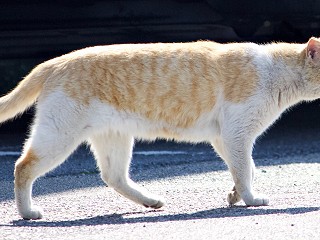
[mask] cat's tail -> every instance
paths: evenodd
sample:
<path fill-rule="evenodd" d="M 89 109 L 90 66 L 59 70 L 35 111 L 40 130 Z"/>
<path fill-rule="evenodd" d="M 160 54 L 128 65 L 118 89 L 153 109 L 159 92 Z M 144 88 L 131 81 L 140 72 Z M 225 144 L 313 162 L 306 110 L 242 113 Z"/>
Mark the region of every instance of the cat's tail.
<path fill-rule="evenodd" d="M 47 76 L 47 72 L 44 66 L 40 65 L 37 67 L 19 83 L 18 86 L 6 95 L 0 98 L 0 123 L 10 119 L 17 115 L 22 113 L 27 109 L 34 104 L 40 94 Z"/>

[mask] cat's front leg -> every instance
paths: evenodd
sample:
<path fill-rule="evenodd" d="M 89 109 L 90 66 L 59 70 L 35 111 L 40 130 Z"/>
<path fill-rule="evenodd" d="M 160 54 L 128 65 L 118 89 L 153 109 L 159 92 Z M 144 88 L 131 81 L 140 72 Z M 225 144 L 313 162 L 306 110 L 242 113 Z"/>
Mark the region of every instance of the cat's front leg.
<path fill-rule="evenodd" d="M 228 194 L 227 200 L 230 205 L 234 204 L 242 199 L 247 206 L 255 206 L 268 205 L 269 199 L 265 196 L 261 194 L 258 194 L 253 191 L 253 178 L 255 166 L 251 156 L 252 143 L 245 138 L 234 137 L 235 135 L 231 138 L 225 138 L 223 146 L 224 146 L 224 159 L 226 162 L 232 175 L 235 185 L 232 192 Z"/>
<path fill-rule="evenodd" d="M 232 190 L 228 193 L 227 198 L 227 202 L 228 202 L 230 206 L 232 206 L 236 203 L 242 200 L 242 199 L 236 188 L 236 186 L 234 186 Z M 252 173 L 252 183 L 254 180 L 255 165 L 253 161 L 252 162 L 252 167 L 251 165 Z"/>
<path fill-rule="evenodd" d="M 228 193 L 227 198 L 227 202 L 228 202 L 230 206 L 232 206 L 236 203 L 240 201 L 241 201 L 241 197 L 239 193 L 237 191 L 235 186 L 234 186 L 231 192 Z"/>
<path fill-rule="evenodd" d="M 212 143 L 212 145 L 216 152 L 222 159 L 226 159 L 227 155 L 227 154 L 225 151 L 224 143 L 221 138 L 215 138 L 215 139 Z M 228 202 L 230 206 L 232 206 L 236 203 L 240 201 L 241 201 L 241 197 L 239 193 L 237 191 L 235 186 L 234 186 L 231 192 L 228 193 L 227 198 L 227 202 Z"/>

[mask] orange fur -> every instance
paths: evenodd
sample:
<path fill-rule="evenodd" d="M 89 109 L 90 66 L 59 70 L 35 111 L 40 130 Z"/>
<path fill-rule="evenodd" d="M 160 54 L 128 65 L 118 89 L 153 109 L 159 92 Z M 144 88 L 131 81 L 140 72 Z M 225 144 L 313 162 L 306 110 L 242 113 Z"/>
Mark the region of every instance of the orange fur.
<path fill-rule="evenodd" d="M 236 103 L 244 101 L 255 92 L 257 81 L 257 74 L 248 54 L 244 50 L 234 54 L 233 49 L 214 42 L 198 42 L 192 43 L 137 45 L 122 45 L 121 49 L 116 46 L 111 46 L 103 51 L 98 48 L 92 51 L 89 49 L 72 53 L 53 60 L 60 69 L 53 78 L 55 82 L 48 83 L 50 90 L 60 83 L 63 87 L 65 92 L 71 97 L 80 101 L 84 104 L 88 104 L 93 99 L 98 99 L 111 105 L 117 109 L 123 111 L 134 112 L 152 121 L 162 121 L 176 127 L 185 128 L 192 126 L 202 114 L 209 112 L 215 105 L 217 98 L 216 94 L 222 92 L 227 100 Z M 68 71 L 61 71 L 61 69 L 68 69 Z"/>
<path fill-rule="evenodd" d="M 17 115 L 17 113 L 21 113 L 35 102 L 42 89 L 46 79 L 50 71 L 47 70 L 44 65 L 39 65 L 22 81 L 19 84 L 13 91 L 6 95 L 0 98 L 0 122 L 5 121 Z"/>
<path fill-rule="evenodd" d="M 29 149 L 26 153 L 26 154 L 21 156 L 17 161 L 15 167 L 15 173 L 14 171 L 15 178 L 15 187 L 18 188 L 24 187 L 26 183 L 32 179 L 33 180 L 32 172 L 33 166 L 34 165 L 39 161 L 39 159 L 32 149 Z"/>
<path fill-rule="evenodd" d="M 253 95 L 257 88 L 258 76 L 256 68 L 252 62 L 252 57 L 244 49 L 245 45 L 236 43 L 232 44 L 226 45 L 227 50 L 224 51 L 218 59 L 218 65 L 216 66 L 219 71 L 221 77 L 221 81 L 223 88 L 224 95 L 227 100 L 235 103 L 239 103 L 244 101 L 248 98 Z"/>

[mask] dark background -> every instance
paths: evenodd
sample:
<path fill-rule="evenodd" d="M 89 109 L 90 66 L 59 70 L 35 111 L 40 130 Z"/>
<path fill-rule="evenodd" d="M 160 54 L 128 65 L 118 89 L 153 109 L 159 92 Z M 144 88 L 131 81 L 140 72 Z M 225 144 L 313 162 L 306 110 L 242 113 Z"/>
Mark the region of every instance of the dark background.
<path fill-rule="evenodd" d="M 44 0 L 36 0 L 24 1 L 13 0 L 0 3 L 0 94 L 4 94 L 11 89 L 36 65 L 46 60 L 77 49 L 89 46 L 119 43 L 176 42 L 194 41 L 201 39 L 206 39 L 220 42 L 243 41 L 250 41 L 260 43 L 265 43 L 273 41 L 305 42 L 312 36 L 319 36 L 320 24 L 320 1 L 283 0 L 255 1 L 210 0 L 204 1 L 196 0 L 156 1 L 152 0 L 110 1 L 88 0 L 58 0 L 54 1 Z M 282 127 L 305 129 L 319 129 L 319 101 L 311 104 L 302 104 L 294 108 L 279 121 L 275 129 Z M 33 115 L 33 109 L 17 120 L 2 125 L 0 132 L 24 132 Z"/>

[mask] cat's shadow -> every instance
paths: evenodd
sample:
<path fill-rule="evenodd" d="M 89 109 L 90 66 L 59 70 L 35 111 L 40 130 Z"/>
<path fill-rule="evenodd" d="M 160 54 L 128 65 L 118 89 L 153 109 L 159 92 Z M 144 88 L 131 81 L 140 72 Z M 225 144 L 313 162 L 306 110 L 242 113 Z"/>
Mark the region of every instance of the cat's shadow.
<path fill-rule="evenodd" d="M 33 227 L 63 227 L 84 226 L 107 225 L 129 224 L 140 223 L 179 221 L 203 219 L 238 217 L 281 214 L 289 214 L 293 215 L 306 213 L 310 212 L 319 211 L 320 207 L 308 207 L 288 208 L 278 209 L 246 207 L 234 207 L 230 208 L 219 208 L 202 211 L 191 213 L 169 214 L 163 214 L 163 210 L 155 210 L 140 212 L 130 212 L 122 214 L 112 214 L 81 219 L 61 221 L 48 221 L 38 220 L 34 221 L 20 220 L 13 221 L 7 226 L 16 227 L 24 226 Z M 154 212 L 159 212 L 159 215 L 154 216 Z M 149 212 L 153 216 L 148 216 Z"/>

